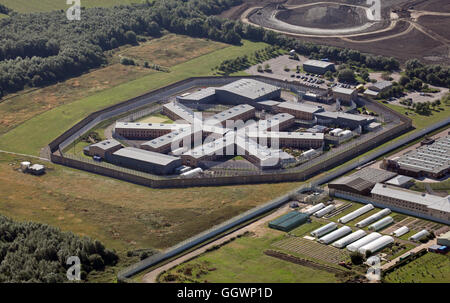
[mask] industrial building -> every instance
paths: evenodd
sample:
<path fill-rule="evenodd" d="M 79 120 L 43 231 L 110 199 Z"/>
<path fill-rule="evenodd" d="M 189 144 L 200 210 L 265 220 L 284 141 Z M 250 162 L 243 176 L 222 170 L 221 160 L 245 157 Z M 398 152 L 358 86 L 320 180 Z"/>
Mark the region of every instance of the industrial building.
<path fill-rule="evenodd" d="M 447 233 L 441 235 L 437 237 L 437 244 L 440 245 L 450 247 L 450 231 L 445 232 Z"/>
<path fill-rule="evenodd" d="M 314 115 L 317 113 L 323 112 L 324 110 L 322 106 L 315 106 L 302 103 L 284 102 L 282 102 L 276 106 L 278 112 L 287 113 L 292 115 L 296 118 L 302 120 L 314 120 Z"/>
<path fill-rule="evenodd" d="M 358 95 L 358 91 L 355 89 L 346 88 L 340 87 L 334 87 L 332 90 L 333 96 L 335 100 L 339 100 L 341 104 L 348 105 L 349 105 L 354 101 L 356 100 Z"/>
<path fill-rule="evenodd" d="M 423 145 L 400 156 L 392 159 L 385 159 L 383 162 L 383 167 L 389 170 L 397 172 L 404 175 L 415 177 L 427 177 L 439 179 L 447 175 L 450 171 L 450 135 L 436 140 L 430 145 Z"/>
<path fill-rule="evenodd" d="M 177 167 L 181 166 L 181 160 L 179 157 L 175 157 L 159 153 L 147 151 L 146 150 L 130 147 L 126 147 L 119 150 L 106 157 L 108 161 L 114 164 L 132 169 L 154 174 L 164 175 L 171 174 Z"/>
<path fill-rule="evenodd" d="M 389 81 L 379 81 L 381 82 L 377 82 L 371 85 L 364 91 L 364 95 L 367 97 L 376 97 L 382 92 L 384 92 L 391 88 L 392 88 L 393 84 Z"/>
<path fill-rule="evenodd" d="M 402 175 L 399 175 L 385 182 L 387 184 L 405 188 L 407 188 L 413 185 L 414 183 L 414 182 L 413 178 Z"/>
<path fill-rule="evenodd" d="M 107 155 L 109 155 L 122 148 L 122 144 L 116 140 L 112 139 L 108 139 L 88 146 L 84 149 L 84 153 L 89 156 L 97 156 L 102 158 L 106 158 Z"/>
<path fill-rule="evenodd" d="M 178 102 L 189 103 L 211 103 L 215 101 L 216 99 L 216 95 L 215 88 L 211 87 L 207 87 L 209 88 L 199 89 L 198 91 L 190 93 L 186 93 L 180 96 L 177 96 L 176 99 Z"/>
<path fill-rule="evenodd" d="M 328 71 L 334 72 L 335 71 L 335 67 L 334 63 L 329 62 L 325 61 L 315 60 L 308 60 L 303 63 L 303 70 L 308 73 L 319 74 L 324 74 Z"/>
<path fill-rule="evenodd" d="M 239 80 L 215 89 L 216 97 L 218 102 L 222 104 L 252 104 L 255 102 L 267 100 L 278 100 L 281 96 L 281 88 L 259 81 L 251 79 L 241 79 Z"/>

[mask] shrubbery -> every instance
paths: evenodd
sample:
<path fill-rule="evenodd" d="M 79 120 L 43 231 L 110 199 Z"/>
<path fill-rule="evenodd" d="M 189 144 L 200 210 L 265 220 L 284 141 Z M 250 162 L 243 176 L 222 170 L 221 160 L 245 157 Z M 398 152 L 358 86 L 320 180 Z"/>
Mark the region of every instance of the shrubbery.
<path fill-rule="evenodd" d="M 96 240 L 92 240 L 86 237 L 79 237 L 70 232 L 63 232 L 56 228 L 43 224 L 28 222 L 16 222 L 4 216 L 0 215 L 0 283 L 5 282 L 34 282 L 57 283 L 68 281 L 66 276 L 66 272 L 70 265 L 65 264 L 69 256 L 77 256 L 80 258 L 84 279 L 86 274 L 94 270 L 103 270 L 106 266 L 115 265 L 118 260 L 117 254 L 113 251 L 106 249 L 102 243 Z"/>

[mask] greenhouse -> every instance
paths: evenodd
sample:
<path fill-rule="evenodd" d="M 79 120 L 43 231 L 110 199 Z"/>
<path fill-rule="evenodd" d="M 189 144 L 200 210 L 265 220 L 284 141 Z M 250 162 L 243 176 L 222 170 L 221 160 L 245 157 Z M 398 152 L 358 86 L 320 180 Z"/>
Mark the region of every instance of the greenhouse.
<path fill-rule="evenodd" d="M 409 232 L 409 228 L 407 226 L 403 226 L 399 228 L 392 233 L 393 236 L 399 237 L 408 233 Z"/>
<path fill-rule="evenodd" d="M 310 208 L 303 213 L 305 213 L 309 215 L 311 215 L 316 212 L 325 207 L 326 206 L 322 203 L 320 203 Z"/>
<path fill-rule="evenodd" d="M 330 205 L 314 213 L 314 217 L 315 216 L 319 218 L 322 217 L 327 214 L 333 211 L 334 209 L 335 211 L 335 207 L 334 205 Z"/>
<path fill-rule="evenodd" d="M 368 204 L 364 206 L 342 217 L 338 220 L 339 222 L 344 224 L 349 222 L 358 217 L 368 212 L 373 209 L 374 209 L 374 206 L 372 204 Z"/>
<path fill-rule="evenodd" d="M 326 234 L 331 232 L 336 229 L 337 229 L 338 225 L 336 223 L 332 222 L 331 222 L 311 232 L 311 235 L 315 237 L 320 237 Z"/>
<path fill-rule="evenodd" d="M 378 232 L 374 232 L 352 243 L 346 247 L 348 251 L 354 252 L 358 250 L 360 248 L 381 237 L 381 234 L 377 233 Z"/>
<path fill-rule="evenodd" d="M 362 228 L 390 214 L 391 212 L 392 211 L 388 208 L 386 208 L 376 213 L 357 223 L 356 226 Z"/>
<path fill-rule="evenodd" d="M 289 213 L 277 219 L 272 221 L 269 223 L 269 227 L 275 229 L 283 231 L 288 232 L 297 227 L 307 222 L 309 218 L 310 217 L 306 214 L 294 211 L 294 212 Z"/>
<path fill-rule="evenodd" d="M 430 235 L 430 233 L 426 230 L 425 229 L 415 234 L 408 239 L 411 241 L 419 241 L 424 238 Z"/>
<path fill-rule="evenodd" d="M 391 217 L 386 217 L 374 223 L 368 227 L 369 230 L 376 231 L 380 230 L 388 226 L 389 225 L 394 222 L 394 219 Z"/>
<path fill-rule="evenodd" d="M 343 248 L 352 243 L 360 239 L 366 235 L 366 232 L 362 230 L 358 230 L 336 241 L 332 244 L 333 246 L 339 248 Z"/>
<path fill-rule="evenodd" d="M 385 235 L 363 246 L 358 249 L 358 252 L 364 255 L 371 254 L 372 254 L 380 250 L 393 243 L 394 243 L 394 239 L 390 236 Z"/>
<path fill-rule="evenodd" d="M 347 226 L 344 226 L 326 235 L 319 239 L 319 242 L 324 244 L 328 244 L 349 234 L 352 232 L 351 228 Z"/>

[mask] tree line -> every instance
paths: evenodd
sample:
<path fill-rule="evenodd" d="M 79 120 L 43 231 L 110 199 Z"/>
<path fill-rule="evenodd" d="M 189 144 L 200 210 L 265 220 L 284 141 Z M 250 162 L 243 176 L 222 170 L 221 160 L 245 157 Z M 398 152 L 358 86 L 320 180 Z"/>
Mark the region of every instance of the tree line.
<path fill-rule="evenodd" d="M 65 264 L 70 256 L 76 256 L 80 258 L 81 264 L 81 278 L 85 280 L 88 273 L 95 270 L 103 270 L 106 266 L 115 265 L 119 259 L 115 252 L 105 248 L 101 242 L 85 237 L 79 237 L 70 232 L 62 232 L 58 229 L 47 225 L 30 222 L 16 222 L 0 214 L 0 283 L 9 282 L 15 283 L 30 282 L 56 283 L 67 282 L 66 272 L 71 265 Z"/>

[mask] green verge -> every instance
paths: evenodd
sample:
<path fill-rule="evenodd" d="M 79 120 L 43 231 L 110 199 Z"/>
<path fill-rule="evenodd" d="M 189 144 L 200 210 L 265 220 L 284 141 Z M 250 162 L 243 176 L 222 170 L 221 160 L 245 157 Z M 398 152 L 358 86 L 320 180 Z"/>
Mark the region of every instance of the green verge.
<path fill-rule="evenodd" d="M 413 120 L 413 126 L 417 128 L 417 129 L 421 129 L 433 124 L 450 116 L 450 106 L 445 105 L 441 105 L 439 110 L 432 110 L 431 114 L 427 116 L 418 114 L 411 110 L 405 107 L 399 105 L 389 104 L 383 104 L 386 106 L 404 115 L 407 113 L 407 116 Z"/>
<path fill-rule="evenodd" d="M 243 46 L 231 46 L 205 55 L 175 66 L 172 68 L 170 73 L 158 73 L 145 76 L 141 78 L 112 88 L 99 93 L 56 108 L 39 115 L 27 121 L 0 137 L 0 149 L 17 152 L 31 154 L 39 154 L 39 150 L 68 129 L 91 113 L 101 109 L 141 95 L 145 93 L 181 80 L 191 77 L 213 75 L 213 68 L 224 60 L 251 53 L 268 46 L 264 43 L 256 43 L 248 41 L 243 41 Z"/>
<path fill-rule="evenodd" d="M 43 12 L 63 9 L 68 9 L 71 5 L 66 4 L 66 1 L 60 0 L 0 0 L 0 4 L 2 4 L 12 9 L 17 12 L 22 13 Z M 141 3 L 145 0 L 92 0 L 86 1 L 81 1 L 81 7 L 110 7 L 118 5 L 124 5 L 134 3 Z"/>

